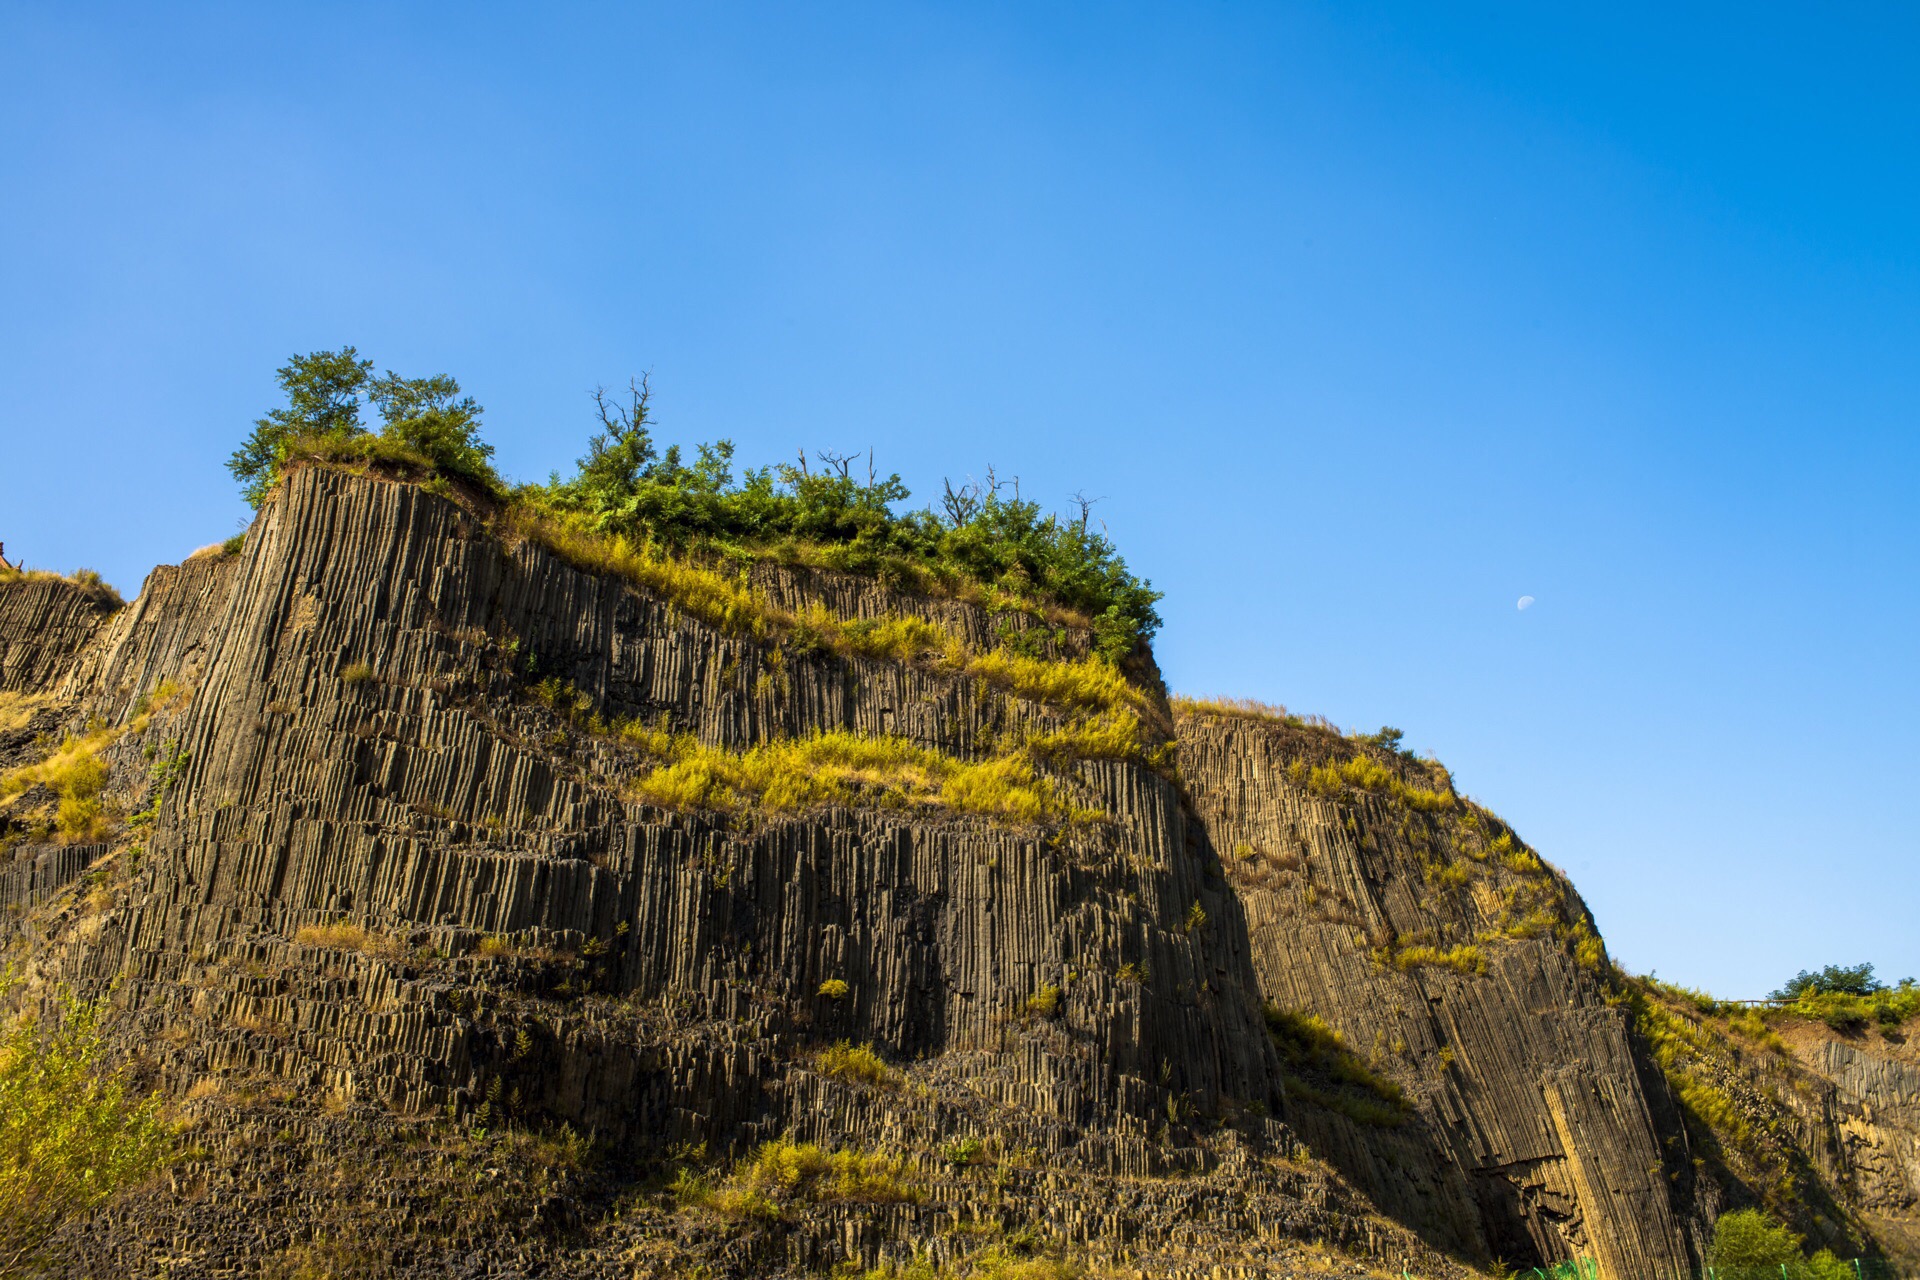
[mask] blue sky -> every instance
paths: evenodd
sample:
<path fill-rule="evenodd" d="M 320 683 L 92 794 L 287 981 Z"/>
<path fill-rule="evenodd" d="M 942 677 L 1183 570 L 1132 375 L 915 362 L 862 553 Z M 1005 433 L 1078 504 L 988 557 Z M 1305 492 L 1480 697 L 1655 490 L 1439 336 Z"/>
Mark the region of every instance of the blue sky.
<path fill-rule="evenodd" d="M 505 471 L 535 479 L 581 452 L 591 387 L 651 369 L 664 435 L 735 439 L 746 461 L 870 447 L 922 497 L 991 463 L 1048 502 L 1084 490 L 1135 566 L 1166 592 L 1159 658 L 1175 690 L 1260 696 L 1352 726 L 1398 725 L 1576 879 L 1622 963 L 1729 995 L 1758 995 L 1804 966 L 1872 960 L 1888 978 L 1920 973 L 1920 831 L 1904 812 L 1920 762 L 1920 572 L 1920 17 L 1908 6 L 1186 5 L 134 6 L 0 5 L 0 540 L 37 566 L 98 568 L 131 595 L 146 569 L 231 533 L 246 513 L 221 462 L 274 397 L 273 371 L 290 353 L 349 343 L 402 374 L 454 373 L 482 403 Z"/>

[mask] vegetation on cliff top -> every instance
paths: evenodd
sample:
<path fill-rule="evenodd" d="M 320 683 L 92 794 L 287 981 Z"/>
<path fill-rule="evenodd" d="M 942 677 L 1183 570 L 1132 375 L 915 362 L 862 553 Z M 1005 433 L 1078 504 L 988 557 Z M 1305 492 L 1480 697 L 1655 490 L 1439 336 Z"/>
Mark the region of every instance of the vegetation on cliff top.
<path fill-rule="evenodd" d="M 64 582 L 79 589 L 100 604 L 119 608 L 124 602 L 118 591 L 94 570 L 82 568 L 68 575 L 45 570 L 26 569 L 0 563 L 0 583 L 44 581 Z"/>
<path fill-rule="evenodd" d="M 1072 518 L 1047 513 L 990 470 L 985 481 L 945 485 L 940 509 L 897 510 L 911 495 L 897 474 L 856 476 L 854 457 L 825 453 L 787 463 L 736 472 L 731 441 L 698 444 L 690 461 L 678 445 L 656 446 L 646 383 L 635 382 L 624 400 L 595 392 L 599 426 L 571 477 L 512 488 L 501 479 L 479 434 L 482 409 L 447 375 L 416 379 L 375 375 L 373 363 L 347 348 L 293 356 L 277 375 L 288 402 L 263 416 L 227 464 L 250 502 L 259 507 L 289 464 L 301 460 L 392 464 L 466 482 L 494 498 L 570 529 L 621 540 L 660 559 L 699 554 L 749 559 L 765 555 L 878 577 L 923 591 L 970 585 L 1013 599 L 1052 603 L 1085 619 L 1101 657 L 1116 664 L 1159 627 L 1158 593 L 1131 572 L 1108 537 L 1092 528 L 1086 500 Z M 361 426 L 362 397 L 383 419 L 377 434 Z"/>

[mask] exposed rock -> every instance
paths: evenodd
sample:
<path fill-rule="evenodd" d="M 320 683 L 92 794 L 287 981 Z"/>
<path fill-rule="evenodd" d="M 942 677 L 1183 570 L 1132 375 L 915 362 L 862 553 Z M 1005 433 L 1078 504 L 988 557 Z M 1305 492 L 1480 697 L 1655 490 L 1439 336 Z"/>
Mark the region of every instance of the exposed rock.
<path fill-rule="evenodd" d="M 537 543 L 503 541 L 476 511 L 416 487 L 307 468 L 283 482 L 236 555 L 155 570 L 138 601 L 110 616 L 61 583 L 0 583 L 0 688 L 41 696 L 68 731 L 105 723 L 109 802 L 143 820 L 107 846 L 53 845 L 22 814 L 46 796 L 21 796 L 0 880 L 10 947 L 42 1000 L 59 984 L 115 995 L 115 1044 L 195 1119 L 193 1158 L 60 1241 L 69 1273 L 205 1275 L 309 1266 L 335 1274 L 742 1275 L 965 1254 L 983 1240 L 1024 1237 L 1155 1275 L 1287 1275 L 1325 1246 L 1399 1273 L 1596 1255 L 1611 1275 L 1675 1274 L 1690 1265 L 1699 1216 L 1661 1167 L 1673 1101 L 1637 1049 L 1576 895 L 1527 851 L 1487 851 L 1505 828 L 1467 805 L 1427 813 L 1375 790 L 1321 795 L 1294 773 L 1362 751 L 1417 787 L 1452 796 L 1443 779 L 1390 753 L 1284 724 L 1188 717 L 1178 727 L 1179 777 L 1140 758 L 1061 764 L 1057 781 L 1104 822 L 1029 827 L 922 806 L 722 815 L 668 811 L 627 799 L 626 783 L 648 766 L 607 724 L 661 721 L 727 748 L 843 728 L 980 759 L 1011 731 L 1061 728 L 1066 716 L 931 663 L 873 662 L 720 631 L 623 582 L 575 570 Z M 666 1195 L 672 1175 L 724 1185 L 730 1163 L 778 1137 L 906 1158 L 896 1202 L 829 1199 L 764 1222 Z M 1028 620 L 960 601 L 907 599 L 860 578 L 757 566 L 762 597 L 858 619 L 917 612 L 983 649 Z M 1318 1014 L 1344 1038 L 1340 1068 L 1377 1091 L 1372 1111 L 1320 1089 L 1269 1030 L 1262 1005 Z M 1867 1119 L 1913 1103 L 1911 1067 L 1836 1056 L 1822 1063 Z M 879 1084 L 827 1075 L 816 1054 L 838 1040 L 872 1044 L 889 1068 Z M 1865 1136 L 1881 1184 L 1912 1186 L 1913 1146 Z M 1151 723 L 1171 724 L 1150 660 L 1140 658 Z M 1058 657 L 1086 653 L 1087 636 L 1068 627 L 1043 642 Z M 573 705 L 531 696 L 557 678 Z"/>

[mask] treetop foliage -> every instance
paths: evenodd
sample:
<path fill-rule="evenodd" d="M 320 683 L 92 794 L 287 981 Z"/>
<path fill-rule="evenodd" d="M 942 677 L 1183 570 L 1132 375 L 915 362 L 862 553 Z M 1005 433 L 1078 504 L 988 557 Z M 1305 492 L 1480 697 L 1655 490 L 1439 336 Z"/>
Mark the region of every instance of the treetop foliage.
<path fill-rule="evenodd" d="M 288 461 L 303 452 L 332 457 L 395 457 L 480 483 L 496 495 L 568 518 L 594 530 L 677 551 L 751 555 L 779 548 L 809 548 L 826 567 L 908 582 L 965 579 L 1017 598 L 1050 600 L 1090 618 L 1099 654 L 1117 663 L 1159 628 L 1158 593 L 1130 571 L 1109 538 L 1091 525 L 1091 500 L 1078 499 L 1076 515 L 1049 514 L 989 469 L 985 480 L 945 484 L 939 509 L 897 510 L 912 496 L 898 474 L 881 475 L 856 456 L 827 452 L 736 473 L 732 441 L 696 444 L 690 458 L 678 444 L 655 444 L 648 382 L 635 379 L 623 395 L 594 392 L 598 423 L 572 476 L 508 490 L 491 467 L 492 448 L 478 436 L 482 409 L 447 375 L 413 379 L 373 375 L 373 363 L 349 348 L 294 357 L 277 374 L 289 402 L 267 413 L 228 464 L 251 504 L 261 506 Z M 376 409 L 383 423 L 377 437 L 360 426 L 362 401 Z"/>
<path fill-rule="evenodd" d="M 1803 970 L 1771 995 L 1773 999 L 1786 1000 L 1803 999 L 1809 996 L 1836 994 L 1868 996 L 1887 990 L 1886 984 L 1874 978 L 1874 965 L 1867 963 L 1855 966 L 1829 965 L 1818 971 Z"/>
<path fill-rule="evenodd" d="M 383 424 L 376 440 L 415 455 L 436 470 L 498 487 L 499 481 L 490 464 L 493 448 L 478 437 L 482 408 L 470 397 L 461 397 L 458 382 L 445 375 L 406 380 L 390 370 L 382 377 L 373 376 L 373 361 L 361 359 L 353 346 L 334 352 L 325 351 L 293 356 L 277 373 L 277 380 L 289 399 L 286 407 L 269 410 L 227 463 L 251 506 L 260 507 L 288 461 L 303 448 L 338 453 L 373 444 L 376 438 L 360 425 L 362 396 L 379 412 Z"/>
<path fill-rule="evenodd" d="M 1115 662 L 1158 628 L 1157 592 L 1130 572 L 1108 537 L 1090 527 L 1090 502 L 1080 501 L 1077 518 L 1043 513 L 1039 504 L 1021 497 L 1017 481 L 1001 481 L 990 469 L 985 480 L 945 486 L 940 510 L 895 511 L 911 494 L 897 473 L 877 474 L 869 453 L 862 480 L 857 456 L 828 453 L 733 474 L 734 445 L 728 440 L 699 444 L 690 462 L 677 444 L 659 450 L 653 440 L 648 385 L 639 379 L 621 399 L 595 392 L 600 425 L 571 478 L 553 477 L 528 492 L 544 505 L 585 519 L 602 532 L 644 539 L 678 550 L 701 545 L 725 550 L 758 548 L 781 543 L 808 543 L 826 547 L 831 567 L 888 576 L 925 572 L 941 577 L 965 577 L 1016 596 L 1042 595 L 1092 618 L 1098 649 Z"/>

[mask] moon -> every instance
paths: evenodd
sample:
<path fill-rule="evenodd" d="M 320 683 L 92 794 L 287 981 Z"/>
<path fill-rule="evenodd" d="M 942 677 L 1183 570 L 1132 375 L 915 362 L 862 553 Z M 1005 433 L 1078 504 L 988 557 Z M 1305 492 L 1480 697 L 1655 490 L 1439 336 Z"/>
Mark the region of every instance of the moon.
<path fill-rule="evenodd" d="M 1522 595 L 1517 602 L 1516 608 L 1520 611 L 1525 611 L 1535 603 L 1535 598 L 1531 595 Z"/>

